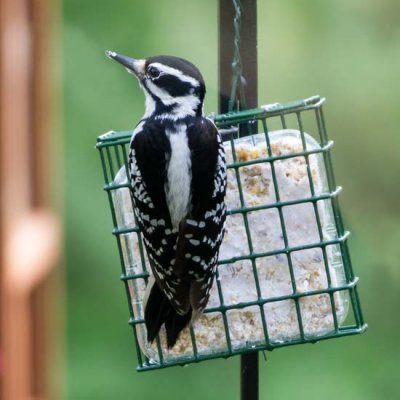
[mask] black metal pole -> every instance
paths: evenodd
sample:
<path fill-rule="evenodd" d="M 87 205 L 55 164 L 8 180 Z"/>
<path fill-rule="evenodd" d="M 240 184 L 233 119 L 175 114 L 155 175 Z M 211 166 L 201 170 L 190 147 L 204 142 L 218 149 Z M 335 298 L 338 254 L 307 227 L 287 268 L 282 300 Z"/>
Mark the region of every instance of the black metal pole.
<path fill-rule="evenodd" d="M 253 352 L 255 353 L 250 353 L 241 355 L 241 361 L 240 365 L 241 373 L 241 400 L 257 400 L 259 397 L 259 381 L 258 383 L 259 374 L 258 365 L 259 361 L 258 352 Z"/>
<path fill-rule="evenodd" d="M 240 48 L 245 86 L 245 96 L 247 108 L 253 108 L 257 107 L 258 101 L 257 78 L 258 73 L 257 60 L 257 0 L 241 0 L 242 10 L 240 37 L 241 44 Z M 223 113 L 228 111 L 228 107 L 231 88 L 232 66 L 232 62 L 234 54 L 234 42 L 235 36 L 233 21 L 235 15 L 235 11 L 232 0 L 219 0 L 219 111 Z"/>
<path fill-rule="evenodd" d="M 240 49 L 243 71 L 242 75 L 245 83 L 245 98 L 247 108 L 253 108 L 257 107 L 258 101 L 257 78 L 258 69 L 257 66 L 257 0 L 241 0 L 242 11 L 240 35 Z M 232 0 L 219 0 L 219 112 L 223 113 L 228 111 L 230 92 L 231 91 L 232 63 L 234 52 L 234 45 L 235 33 L 233 24 L 233 20 L 235 16 L 235 10 Z M 259 396 L 259 363 L 258 352 L 241 355 L 240 377 L 241 381 L 241 400 L 258 400 Z"/>

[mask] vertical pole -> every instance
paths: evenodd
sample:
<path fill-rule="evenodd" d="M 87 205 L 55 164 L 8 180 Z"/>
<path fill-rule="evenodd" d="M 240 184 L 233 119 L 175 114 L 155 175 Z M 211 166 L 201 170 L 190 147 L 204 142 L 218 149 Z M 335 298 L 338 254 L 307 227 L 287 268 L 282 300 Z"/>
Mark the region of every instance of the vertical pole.
<path fill-rule="evenodd" d="M 219 0 L 219 39 L 218 43 L 219 61 L 218 59 L 219 66 L 218 70 L 219 88 L 219 113 L 226 113 L 229 108 L 229 99 L 231 88 L 232 64 L 234 49 L 234 29 L 233 25 L 234 11 L 232 0 Z"/>
<path fill-rule="evenodd" d="M 242 10 L 240 37 L 240 47 L 243 72 L 242 76 L 245 83 L 245 92 L 246 106 L 249 108 L 256 108 L 258 103 L 257 76 L 258 69 L 257 66 L 257 0 L 241 0 Z M 235 11 L 232 0 L 219 0 L 219 112 L 224 113 L 228 111 L 229 100 L 231 88 L 232 64 L 234 49 L 234 43 L 235 35 L 233 21 L 235 15 Z M 241 379 L 241 400 L 258 400 L 259 396 L 259 371 L 258 352 L 241 355 L 240 377 Z"/>
<path fill-rule="evenodd" d="M 257 63 L 257 0 L 241 0 L 242 10 L 240 38 L 241 45 L 240 47 L 243 71 L 243 76 L 245 84 L 245 96 L 247 108 L 253 108 L 257 107 L 258 100 L 257 79 L 258 72 Z M 219 112 L 223 113 L 228 111 L 229 98 L 231 89 L 232 63 L 234 52 L 234 44 L 235 34 L 233 24 L 233 20 L 235 16 L 235 11 L 232 0 L 219 0 Z"/>
<path fill-rule="evenodd" d="M 241 370 L 241 400 L 257 400 L 259 397 L 259 384 L 258 380 L 259 376 L 258 366 L 259 362 L 258 352 L 254 352 L 252 353 L 244 354 L 240 356 L 241 358 L 240 366 Z"/>

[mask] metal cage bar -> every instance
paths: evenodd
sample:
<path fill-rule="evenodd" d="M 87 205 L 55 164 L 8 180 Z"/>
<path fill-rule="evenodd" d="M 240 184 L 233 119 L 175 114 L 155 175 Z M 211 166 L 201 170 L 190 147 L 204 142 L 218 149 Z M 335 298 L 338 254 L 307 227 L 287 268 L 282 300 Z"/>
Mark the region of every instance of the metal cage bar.
<path fill-rule="evenodd" d="M 138 329 L 145 324 L 140 309 L 135 310 L 132 291 L 141 285 L 146 285 L 149 275 L 141 234 L 136 223 L 127 226 L 119 224 L 114 202 L 116 193 L 121 190 L 128 190 L 128 182 L 116 181 L 117 173 L 123 168 L 128 175 L 127 165 L 129 144 L 131 131 L 121 132 L 111 132 L 99 137 L 96 146 L 100 152 L 105 184 L 104 188 L 108 196 L 114 228 L 112 232 L 116 237 L 122 271 L 121 279 L 124 283 L 130 316 L 129 323 L 133 328 L 138 359 L 138 371 L 145 371 L 175 365 L 181 365 L 221 357 L 229 357 L 234 355 L 298 344 L 309 343 L 332 338 L 361 333 L 366 329 L 361 310 L 357 290 L 358 279 L 354 276 L 347 245 L 349 234 L 345 229 L 340 212 L 338 198 L 341 188 L 336 186 L 333 174 L 330 152 L 334 142 L 328 140 L 322 108 L 325 99 L 315 96 L 309 99 L 282 104 L 275 104 L 254 109 L 217 115 L 213 117 L 217 127 L 228 131 L 233 160 L 227 167 L 233 172 L 239 192 L 239 207 L 228 209 L 228 216 L 241 215 L 247 240 L 248 253 L 219 260 L 216 278 L 216 286 L 219 302 L 218 306 L 208 308 L 203 312 L 210 315 L 216 313 L 221 315 L 227 347 L 212 353 L 201 353 L 195 329 L 191 326 L 189 331 L 192 350 L 192 355 L 170 360 L 163 351 L 161 339 L 157 338 L 157 363 L 140 347 L 140 334 Z M 245 260 L 250 263 L 255 285 L 254 299 L 231 304 L 226 303 L 219 278 L 220 272 L 229 264 L 233 264 Z M 305 159 L 306 173 L 310 189 L 310 195 L 297 199 L 281 199 L 279 185 L 275 169 L 276 164 L 296 157 Z M 275 202 L 253 206 L 247 204 L 243 191 L 241 173 L 244 167 L 266 164 L 270 166 Z M 260 259 L 279 255 L 286 257 L 291 287 L 291 293 L 275 296 L 265 296 L 260 289 L 260 278 L 257 264 Z M 326 278 L 326 286 L 316 290 L 300 291 L 296 284 L 296 270 L 293 259 L 297 252 L 306 251 L 318 248 L 322 255 Z M 256 214 L 265 210 L 275 210 L 278 214 L 283 240 L 283 247 L 264 251 L 254 248 L 251 224 L 248 217 L 251 213 Z M 291 242 L 285 220 L 285 210 L 298 205 L 310 206 L 314 212 L 318 235 L 318 241 L 298 245 Z M 256 343 L 243 343 L 239 346 L 233 344 L 229 324 L 229 312 L 244 310 L 250 307 L 255 307 L 259 310 L 263 339 Z M 299 334 L 285 341 L 278 342 L 270 339 L 267 304 L 277 304 L 283 301 L 289 301 L 294 304 Z M 313 336 L 308 334 L 305 328 L 302 312 L 302 302 L 314 296 L 328 296 L 332 319 L 332 330 L 321 336 Z M 235 132 L 239 131 L 241 124 L 252 124 L 256 126 L 260 122 L 268 153 L 263 157 L 251 160 L 241 161 L 236 158 Z M 267 120 L 273 119 L 279 122 L 283 129 L 292 128 L 287 116 L 294 117 L 299 131 L 302 145 L 301 151 L 288 154 L 273 154 Z M 328 191 L 320 193 L 315 189 L 310 162 L 310 157 L 321 157 L 325 168 Z M 335 283 L 331 275 L 328 252 L 336 249 L 340 252 L 345 278 L 341 284 Z M 348 293 L 349 310 L 354 318 L 355 323 L 350 324 L 339 320 L 336 309 L 335 300 L 338 293 Z M 318 139 L 319 148 L 308 148 L 305 137 L 306 131 L 303 120 L 304 113 L 314 116 L 316 123 L 314 137 Z M 334 235 L 325 238 L 320 210 L 325 204 L 331 207 L 334 219 Z M 140 256 L 135 265 L 124 259 L 123 247 L 132 239 L 135 234 Z"/>

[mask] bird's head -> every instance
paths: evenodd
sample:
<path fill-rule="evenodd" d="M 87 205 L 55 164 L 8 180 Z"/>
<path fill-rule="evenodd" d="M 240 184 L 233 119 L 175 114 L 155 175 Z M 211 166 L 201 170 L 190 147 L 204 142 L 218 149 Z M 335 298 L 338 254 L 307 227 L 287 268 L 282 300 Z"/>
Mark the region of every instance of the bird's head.
<path fill-rule="evenodd" d="M 198 116 L 202 115 L 202 110 L 205 93 L 205 86 L 203 78 L 198 68 L 188 61 L 184 59 L 172 56 L 157 56 L 144 59 L 134 59 L 108 50 L 105 55 L 125 66 L 128 72 L 136 76 L 146 96 L 146 108 L 145 117 L 154 116 L 167 119 L 175 119 L 184 118 L 188 116 Z"/>

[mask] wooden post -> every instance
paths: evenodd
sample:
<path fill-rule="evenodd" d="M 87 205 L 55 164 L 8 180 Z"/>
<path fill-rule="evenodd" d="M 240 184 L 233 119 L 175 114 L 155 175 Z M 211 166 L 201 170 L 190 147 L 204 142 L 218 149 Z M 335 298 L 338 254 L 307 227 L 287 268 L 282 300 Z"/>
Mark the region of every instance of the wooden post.
<path fill-rule="evenodd" d="M 62 289 L 60 272 L 56 271 L 61 243 L 60 219 L 54 209 L 53 192 L 59 192 L 60 186 L 54 191 L 54 169 L 61 154 L 55 146 L 55 138 L 60 130 L 55 128 L 54 117 L 57 113 L 57 100 L 51 87 L 54 68 L 53 52 L 59 0 L 0 0 L 0 399 L 46 399 L 62 397 L 60 365 L 64 364 L 58 358 L 61 313 L 59 307 Z"/>

